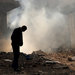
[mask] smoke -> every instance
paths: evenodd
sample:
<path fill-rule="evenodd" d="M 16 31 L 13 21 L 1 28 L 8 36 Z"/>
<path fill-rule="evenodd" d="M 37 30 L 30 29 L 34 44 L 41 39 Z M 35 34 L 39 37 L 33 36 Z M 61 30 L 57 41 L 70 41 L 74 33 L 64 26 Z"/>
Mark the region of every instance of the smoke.
<path fill-rule="evenodd" d="M 40 49 L 45 51 L 50 49 L 51 48 L 59 48 L 61 46 L 66 46 L 70 45 L 68 44 L 69 42 L 67 25 L 67 21 L 66 19 L 68 18 L 66 18 L 68 14 L 73 12 L 75 11 L 74 8 L 75 1 L 73 0 L 65 0 L 67 1 L 63 0 L 64 1 L 60 0 L 16 0 L 19 1 L 21 6 L 9 12 L 8 13 L 8 27 L 10 27 L 10 29 L 13 29 L 20 26 L 25 25 L 27 26 L 28 30 L 25 32 L 23 34 L 24 43 L 22 49 L 21 47 L 21 51 L 25 52 L 26 53 L 30 53 L 34 51 L 34 50 L 38 50 Z"/>
<path fill-rule="evenodd" d="M 11 48 L 11 43 L 10 45 L 11 41 L 10 40 L 5 38 L 1 38 L 0 41 L 0 51 L 4 52 L 8 52 L 12 50 L 10 50 Z"/>

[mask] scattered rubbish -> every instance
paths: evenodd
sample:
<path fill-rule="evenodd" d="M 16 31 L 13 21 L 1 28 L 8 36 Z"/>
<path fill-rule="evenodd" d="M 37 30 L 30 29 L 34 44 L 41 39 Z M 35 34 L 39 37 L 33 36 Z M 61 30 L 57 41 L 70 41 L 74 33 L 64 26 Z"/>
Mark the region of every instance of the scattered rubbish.
<path fill-rule="evenodd" d="M 68 57 L 68 60 L 71 61 L 75 61 L 75 56 L 73 57 Z"/>
<path fill-rule="evenodd" d="M 45 63 L 50 64 L 48 63 L 52 64 L 61 63 L 58 61 L 45 61 Z"/>
<path fill-rule="evenodd" d="M 56 64 L 60 64 L 60 62 L 59 61 L 55 61 L 51 60 L 49 61 L 45 61 L 44 60 L 43 65 L 47 66 L 46 65 Z"/>
<path fill-rule="evenodd" d="M 71 72 L 71 75 L 75 75 L 75 70 L 73 73 L 72 70 L 70 67 L 71 66 L 75 67 L 73 66 L 74 64 L 69 66 L 67 63 L 64 62 L 68 62 L 70 65 L 70 63 L 73 64 L 69 61 L 67 61 L 67 59 L 68 55 L 63 53 L 64 54 L 60 53 L 62 54 L 58 53 L 50 54 L 49 55 L 44 53 L 45 52 L 40 51 L 39 53 L 39 50 L 37 54 L 37 51 L 35 55 L 35 53 L 27 55 L 27 54 L 22 53 L 20 54 L 19 63 L 19 68 L 21 71 L 21 72 L 17 74 L 19 75 L 69 75 Z M 12 75 L 14 75 L 14 71 L 11 66 L 13 64 L 11 63 L 13 59 L 13 53 L 4 53 L 6 54 L 2 53 L 0 55 L 0 74 L 3 75 L 7 73 L 7 74 L 11 75 L 12 72 Z M 64 55 L 66 58 L 63 58 Z"/>
<path fill-rule="evenodd" d="M 4 59 L 4 61 L 11 62 L 13 61 L 9 59 Z"/>

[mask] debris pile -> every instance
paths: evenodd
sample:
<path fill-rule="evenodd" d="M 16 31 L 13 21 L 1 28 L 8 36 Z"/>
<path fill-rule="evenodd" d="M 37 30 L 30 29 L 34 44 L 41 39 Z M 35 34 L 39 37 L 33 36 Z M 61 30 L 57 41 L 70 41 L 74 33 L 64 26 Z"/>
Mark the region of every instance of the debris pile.
<path fill-rule="evenodd" d="M 33 52 L 33 53 L 28 55 L 23 53 L 20 53 L 19 64 L 19 69 L 22 71 L 18 74 L 21 75 L 75 75 L 75 71 L 72 70 L 69 66 L 69 65 L 62 63 L 60 60 L 56 59 L 59 57 L 60 58 L 63 60 L 63 55 L 59 54 L 58 55 L 56 54 L 52 55 L 54 54 L 48 54 L 40 50 L 40 51 Z M 16 71 L 15 73 L 11 66 L 13 58 L 13 54 L 11 51 L 10 53 L 0 52 L 0 75 L 14 75 L 14 74 L 18 75 Z M 64 59 L 66 59 L 65 55 L 64 54 Z M 57 58 L 55 59 L 52 59 L 55 58 L 56 55 Z M 66 60 L 69 62 L 70 62 L 68 59 Z M 61 55 L 60 57 L 58 56 Z"/>

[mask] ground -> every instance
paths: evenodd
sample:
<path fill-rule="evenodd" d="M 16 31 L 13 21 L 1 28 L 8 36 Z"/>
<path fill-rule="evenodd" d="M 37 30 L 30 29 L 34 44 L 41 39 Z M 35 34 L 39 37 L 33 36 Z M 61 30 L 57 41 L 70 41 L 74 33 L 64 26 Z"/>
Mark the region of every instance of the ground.
<path fill-rule="evenodd" d="M 19 66 L 20 72 L 15 72 L 12 68 L 11 66 L 13 58 L 13 53 L 9 52 L 10 53 L 0 52 L 0 75 L 75 75 L 75 61 L 71 61 L 67 59 L 70 57 L 71 57 L 75 56 L 75 53 L 72 51 L 59 52 L 53 53 L 49 53 L 49 54 L 42 51 L 35 51 L 37 52 L 33 52 L 33 53 L 28 55 L 21 53 L 20 55 L 19 62 Z"/>

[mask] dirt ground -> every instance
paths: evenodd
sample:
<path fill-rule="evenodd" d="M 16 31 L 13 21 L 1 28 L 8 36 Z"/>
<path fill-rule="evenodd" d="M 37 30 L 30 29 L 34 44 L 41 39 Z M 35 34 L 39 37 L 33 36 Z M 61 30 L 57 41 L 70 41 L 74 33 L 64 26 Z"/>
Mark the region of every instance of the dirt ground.
<path fill-rule="evenodd" d="M 42 51 L 37 51 L 35 52 L 31 53 L 33 54 L 28 55 L 21 53 L 20 55 L 19 62 L 19 66 L 20 72 L 15 72 L 12 68 L 11 66 L 13 58 L 13 54 L 12 53 L 8 53 L 2 52 L 0 54 L 0 75 L 75 75 L 75 61 L 69 61 L 68 59 L 69 57 L 73 57 L 75 56 L 75 52 L 71 51 L 67 51 L 63 52 L 52 53 L 48 54 Z"/>

